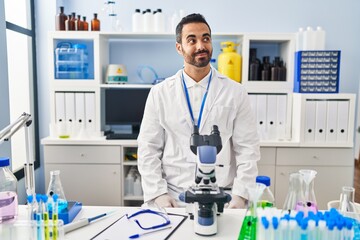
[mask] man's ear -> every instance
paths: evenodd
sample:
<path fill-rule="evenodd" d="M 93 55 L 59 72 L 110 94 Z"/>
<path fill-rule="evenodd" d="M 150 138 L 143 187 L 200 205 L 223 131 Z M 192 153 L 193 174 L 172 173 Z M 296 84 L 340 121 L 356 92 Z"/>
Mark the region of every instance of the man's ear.
<path fill-rule="evenodd" d="M 180 43 L 176 42 L 176 49 L 178 53 L 178 54 L 182 55 L 182 47 Z"/>

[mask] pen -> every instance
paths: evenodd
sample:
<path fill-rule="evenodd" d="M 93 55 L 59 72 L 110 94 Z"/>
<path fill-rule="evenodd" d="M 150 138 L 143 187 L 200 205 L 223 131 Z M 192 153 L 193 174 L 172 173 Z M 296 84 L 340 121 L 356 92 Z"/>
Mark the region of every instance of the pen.
<path fill-rule="evenodd" d="M 107 213 L 101 214 L 91 218 L 84 218 L 72 223 L 70 223 L 64 226 L 64 232 L 67 233 L 71 231 L 75 230 L 90 224 L 92 222 L 96 220 L 109 215 L 114 212 L 111 212 Z"/>
<path fill-rule="evenodd" d="M 147 234 L 153 233 L 164 230 L 169 229 L 172 227 L 171 225 L 160 229 L 152 230 L 154 231 L 149 231 L 138 234 L 136 234 L 129 236 L 129 239 L 135 239 Z"/>

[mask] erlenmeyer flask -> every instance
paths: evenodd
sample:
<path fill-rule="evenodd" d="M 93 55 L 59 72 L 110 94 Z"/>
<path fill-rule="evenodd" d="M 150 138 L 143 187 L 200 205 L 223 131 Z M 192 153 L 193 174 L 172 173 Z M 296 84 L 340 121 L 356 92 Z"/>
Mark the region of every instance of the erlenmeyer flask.
<path fill-rule="evenodd" d="M 48 188 L 47 193 L 48 196 L 52 196 L 53 194 L 57 194 L 58 196 L 58 211 L 59 213 L 67 209 L 67 204 L 68 204 L 64 193 L 60 178 L 60 170 L 56 170 L 54 171 L 50 171 L 50 180 Z M 49 205 L 49 208 L 51 208 L 51 205 Z M 50 209 L 49 209 L 50 211 L 52 210 Z"/>
<path fill-rule="evenodd" d="M 246 187 L 249 197 L 249 206 L 246 213 L 238 238 L 238 240 L 252 240 L 256 239 L 257 225 L 257 212 L 256 210 L 259 199 L 263 193 L 263 192 L 266 187 L 266 185 L 262 183 L 255 183 L 251 182 L 246 185 Z"/>
<path fill-rule="evenodd" d="M 352 187 L 345 186 L 342 188 L 342 192 L 340 196 L 339 208 L 339 212 L 340 211 L 344 213 L 349 213 L 349 212 L 353 213 L 357 213 L 354 203 L 354 197 L 355 189 Z"/>
<path fill-rule="evenodd" d="M 304 210 L 304 206 L 305 200 L 303 193 L 302 178 L 301 174 L 297 172 L 289 174 L 289 187 L 285 202 L 284 203 L 283 210 L 288 212 L 289 213 L 294 210 L 298 211 L 302 211 Z"/>
<path fill-rule="evenodd" d="M 317 213 L 318 210 L 317 203 L 314 190 L 314 183 L 315 177 L 317 173 L 315 170 L 303 169 L 298 171 L 301 175 L 303 180 L 304 188 L 304 193 L 306 208 L 307 212 L 311 211 L 312 212 Z"/>

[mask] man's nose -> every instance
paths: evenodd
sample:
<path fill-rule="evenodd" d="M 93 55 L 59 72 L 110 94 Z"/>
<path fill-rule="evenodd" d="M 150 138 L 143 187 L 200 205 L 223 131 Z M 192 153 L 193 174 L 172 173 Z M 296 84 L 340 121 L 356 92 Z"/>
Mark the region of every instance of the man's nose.
<path fill-rule="evenodd" d="M 202 41 L 198 41 L 196 47 L 198 51 L 201 50 L 207 49 L 205 47 L 205 45 Z"/>

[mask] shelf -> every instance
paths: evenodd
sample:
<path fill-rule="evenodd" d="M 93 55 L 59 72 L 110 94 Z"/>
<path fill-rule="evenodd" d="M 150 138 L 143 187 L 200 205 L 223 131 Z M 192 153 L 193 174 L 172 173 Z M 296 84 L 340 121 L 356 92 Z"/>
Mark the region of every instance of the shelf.
<path fill-rule="evenodd" d="M 124 166 L 137 166 L 137 161 L 135 160 L 132 161 L 128 160 L 124 160 L 123 163 Z"/>
<path fill-rule="evenodd" d="M 104 89 L 117 88 L 150 88 L 154 85 L 150 84 L 102 84 L 101 83 L 100 88 Z"/>
<path fill-rule="evenodd" d="M 123 199 L 125 201 L 142 201 L 143 200 L 143 196 L 124 196 Z"/>

